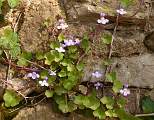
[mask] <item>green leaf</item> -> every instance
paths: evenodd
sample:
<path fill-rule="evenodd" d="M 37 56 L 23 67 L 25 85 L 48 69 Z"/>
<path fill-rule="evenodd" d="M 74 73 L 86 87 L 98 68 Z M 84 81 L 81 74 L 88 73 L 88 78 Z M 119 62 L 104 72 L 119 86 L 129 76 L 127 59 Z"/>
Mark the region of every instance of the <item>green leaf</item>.
<path fill-rule="evenodd" d="M 55 92 L 57 95 L 61 95 L 68 92 L 67 91 L 63 86 L 56 86 L 55 88 Z"/>
<path fill-rule="evenodd" d="M 132 0 L 120 0 L 121 4 L 127 7 L 128 6 L 134 1 Z"/>
<path fill-rule="evenodd" d="M 64 60 L 59 63 L 64 66 L 68 66 L 72 61 L 69 59 L 62 59 Z"/>
<path fill-rule="evenodd" d="M 17 65 L 20 66 L 28 66 L 29 64 L 30 63 L 26 60 L 31 60 L 32 58 L 32 54 L 29 52 L 22 52 L 18 59 Z"/>
<path fill-rule="evenodd" d="M 115 102 L 113 98 L 111 97 L 104 96 L 104 97 L 99 100 L 104 104 L 105 104 L 108 109 L 113 109 L 114 104 Z"/>
<path fill-rule="evenodd" d="M 4 96 L 3 97 L 5 104 L 6 107 L 13 107 L 19 104 L 20 100 L 20 99 L 15 92 L 8 90 L 6 90 Z"/>
<path fill-rule="evenodd" d="M 37 60 L 41 60 L 44 59 L 44 53 L 40 51 L 36 53 L 36 58 Z"/>
<path fill-rule="evenodd" d="M 45 79 L 48 75 L 48 71 L 46 70 L 42 70 L 40 74 L 40 78 L 43 79 Z"/>
<path fill-rule="evenodd" d="M 106 76 L 107 80 L 111 82 L 113 82 L 117 79 L 116 76 L 116 72 L 110 72 L 112 73 L 108 73 Z"/>
<path fill-rule="evenodd" d="M 104 110 L 100 107 L 98 108 L 94 111 L 93 110 L 93 115 L 98 118 L 101 119 L 105 119 L 106 117 Z"/>
<path fill-rule="evenodd" d="M 57 62 L 61 61 L 63 58 L 64 54 L 62 53 L 60 53 L 56 51 L 52 51 L 54 56 L 54 61 Z"/>
<path fill-rule="evenodd" d="M 46 90 L 45 93 L 46 97 L 48 98 L 53 97 L 54 91 L 50 90 Z"/>
<path fill-rule="evenodd" d="M 119 119 L 120 117 L 120 120 L 142 120 L 138 118 L 133 116 L 134 115 L 129 114 L 124 111 L 124 109 L 115 109 L 114 111 L 116 114 Z"/>
<path fill-rule="evenodd" d="M 51 50 L 52 49 L 59 48 L 60 47 L 60 43 L 57 41 L 53 41 L 50 45 Z"/>
<path fill-rule="evenodd" d="M 3 49 L 8 49 L 10 54 L 14 60 L 15 59 L 16 59 L 21 52 L 19 41 L 17 33 L 13 32 L 14 31 L 10 28 L 6 28 L 3 30 L 3 34 L 0 38 L 0 47 L 5 48 Z"/>
<path fill-rule="evenodd" d="M 63 83 L 64 88 L 68 90 L 70 90 L 74 87 L 75 83 L 71 82 L 73 81 L 65 80 Z"/>
<path fill-rule="evenodd" d="M 76 67 L 78 71 L 82 71 L 84 68 L 85 64 L 83 62 L 79 62 L 81 63 L 78 63 Z"/>
<path fill-rule="evenodd" d="M 106 34 L 102 37 L 102 41 L 106 44 L 111 44 L 112 40 L 112 35 Z"/>
<path fill-rule="evenodd" d="M 118 104 L 120 108 L 124 108 L 126 103 L 126 99 L 123 98 L 125 97 L 121 97 L 117 99 L 117 104 Z"/>
<path fill-rule="evenodd" d="M 84 106 L 93 110 L 95 110 L 100 106 L 100 102 L 99 99 L 95 98 L 97 97 L 92 96 L 88 96 L 84 98 L 83 103 Z"/>
<path fill-rule="evenodd" d="M 113 84 L 113 87 L 112 88 L 115 93 L 117 93 L 121 90 L 119 89 L 122 89 L 123 85 L 120 81 L 116 80 L 115 80 Z"/>
<path fill-rule="evenodd" d="M 74 104 L 72 104 L 74 103 L 69 101 L 68 103 L 66 102 L 62 104 L 59 104 L 59 109 L 64 113 L 72 112 L 77 109 L 77 106 Z"/>
<path fill-rule="evenodd" d="M 66 77 L 67 75 L 67 71 L 64 69 L 62 69 L 58 74 L 59 77 Z"/>
<path fill-rule="evenodd" d="M 73 64 L 69 64 L 67 67 L 67 71 L 71 71 L 69 72 L 74 71 L 75 67 Z"/>
<path fill-rule="evenodd" d="M 78 105 L 83 105 L 83 101 L 85 96 L 81 95 L 77 95 L 79 96 L 75 96 L 74 99 L 74 103 Z"/>
<path fill-rule="evenodd" d="M 8 3 L 11 8 L 13 8 L 17 6 L 19 4 L 20 0 L 8 0 Z"/>
<path fill-rule="evenodd" d="M 60 34 L 59 34 L 58 38 L 59 42 L 60 42 L 64 41 L 65 37 L 62 33 Z"/>
<path fill-rule="evenodd" d="M 50 65 L 52 65 L 50 64 L 54 61 L 55 57 L 51 52 L 47 52 L 45 55 L 45 64 Z"/>
<path fill-rule="evenodd" d="M 153 113 L 154 111 L 154 101 L 148 96 L 146 96 L 142 98 L 141 103 L 142 108 L 144 113 Z"/>
<path fill-rule="evenodd" d="M 68 54 L 75 53 L 77 52 L 77 47 L 75 46 L 69 46 L 68 49 Z"/>
<path fill-rule="evenodd" d="M 82 46 L 80 47 L 84 49 L 83 50 L 87 53 L 89 51 L 90 47 L 89 43 L 89 39 L 87 35 L 84 35 L 83 39 L 80 44 Z"/>
<path fill-rule="evenodd" d="M 105 110 L 105 115 L 109 117 L 113 117 L 113 111 L 111 110 L 107 110 L 106 112 Z"/>

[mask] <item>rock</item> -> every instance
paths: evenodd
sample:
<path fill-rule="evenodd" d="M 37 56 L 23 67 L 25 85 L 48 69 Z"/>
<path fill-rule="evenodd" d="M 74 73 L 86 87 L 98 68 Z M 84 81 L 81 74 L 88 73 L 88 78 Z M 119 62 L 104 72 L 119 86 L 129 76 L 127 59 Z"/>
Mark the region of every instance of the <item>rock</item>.
<path fill-rule="evenodd" d="M 154 32 L 152 32 L 148 35 L 147 35 L 144 41 L 144 43 L 148 49 L 154 52 Z"/>
<path fill-rule="evenodd" d="M 117 31 L 115 41 L 114 39 L 113 46 L 113 51 L 112 56 L 117 56 L 115 57 L 119 56 L 121 57 L 125 56 L 129 56 L 135 54 L 141 54 L 147 51 L 146 47 L 145 47 L 143 42 L 145 38 L 145 37 L 144 33 L 137 30 L 123 30 L 121 31 Z"/>
<path fill-rule="evenodd" d="M 130 86 L 134 86 L 144 88 L 154 88 L 154 80 L 153 82 L 154 74 L 154 54 L 150 54 L 146 53 L 145 54 L 137 56 L 125 57 L 119 58 L 115 58 L 114 60 L 117 64 L 116 68 L 115 69 L 117 72 L 119 80 L 120 80 L 124 83 L 128 83 Z"/>
<path fill-rule="evenodd" d="M 103 0 L 103 4 L 101 1 L 101 3 L 95 0 L 83 0 L 85 1 L 77 0 L 63 0 L 64 7 L 67 15 L 67 18 L 72 21 L 76 20 L 81 21 L 83 20 L 88 22 L 90 19 L 92 23 L 94 18 L 96 22 L 96 19 L 97 21 L 96 14 L 99 18 L 99 13 L 103 12 L 111 16 L 114 16 L 119 5 L 119 1 L 117 0 Z M 125 16 L 130 16 L 135 15 L 132 17 L 137 18 L 145 18 L 146 14 L 148 8 L 144 7 L 143 3 L 141 3 L 139 2 L 141 1 L 135 1 L 130 3 L 132 4 L 128 7 L 126 7 L 122 6 L 126 9 L 127 13 L 127 15 Z M 140 8 L 140 11 L 136 12 L 138 13 L 134 15 L 134 14 L 138 7 Z M 140 4 L 141 4 L 143 5 L 141 6 Z"/>
<path fill-rule="evenodd" d="M 22 95 L 23 98 L 25 95 L 25 97 L 32 92 L 33 92 L 36 87 L 35 88 L 35 84 L 34 81 L 30 80 L 26 80 L 17 78 L 13 78 L 8 80 L 8 84 L 7 89 L 10 90 L 18 91 L 19 95 Z"/>
<path fill-rule="evenodd" d="M 25 10 L 24 16 L 23 23 L 22 25 L 19 33 L 20 39 L 21 44 L 23 49 L 27 51 L 34 52 L 44 50 L 46 50 L 48 45 L 49 40 L 48 31 L 45 29 L 43 29 L 43 23 L 47 20 L 49 21 L 49 25 L 53 25 L 55 22 L 57 14 L 58 15 L 64 16 L 61 14 L 63 13 L 60 8 L 58 1 L 59 0 L 31 0 L 30 3 L 26 3 L 29 5 L 26 5 Z"/>
<path fill-rule="evenodd" d="M 1 64 L 0 65 L 0 101 L 2 101 L 3 100 L 4 88 L 5 85 L 3 83 L 5 82 L 2 82 L 6 80 L 6 73 L 7 67 Z"/>
<path fill-rule="evenodd" d="M 87 117 L 84 117 L 80 115 L 74 114 L 76 115 L 71 115 L 67 117 L 61 114 L 60 114 L 53 112 L 52 107 L 53 106 L 49 103 L 45 104 L 41 104 L 36 106 L 32 108 L 28 108 L 28 107 L 21 110 L 19 112 L 15 118 L 12 119 L 15 120 L 73 120 L 71 119 L 76 120 L 93 120 L 91 119 L 87 119 Z"/>
<path fill-rule="evenodd" d="M 4 114 L 1 110 L 0 112 L 0 120 L 5 120 L 4 118 Z"/>

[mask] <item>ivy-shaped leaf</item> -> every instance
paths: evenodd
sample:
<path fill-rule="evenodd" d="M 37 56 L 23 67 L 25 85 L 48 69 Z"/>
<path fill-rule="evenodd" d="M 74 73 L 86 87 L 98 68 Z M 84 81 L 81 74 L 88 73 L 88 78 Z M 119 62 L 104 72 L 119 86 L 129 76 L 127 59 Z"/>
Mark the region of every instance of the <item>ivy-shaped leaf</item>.
<path fill-rule="evenodd" d="M 31 60 L 32 58 L 32 54 L 29 52 L 22 52 L 18 59 L 17 65 L 18 64 L 20 66 L 27 66 L 29 63 L 28 64 L 27 60 Z"/>
<path fill-rule="evenodd" d="M 113 84 L 113 87 L 112 88 L 115 93 L 118 93 L 120 90 L 121 89 L 123 88 L 123 83 L 122 85 L 121 81 L 117 80 L 115 80 Z"/>
<path fill-rule="evenodd" d="M 105 104 L 108 109 L 113 109 L 113 107 L 115 103 L 114 99 L 111 97 L 104 96 L 104 97 L 99 100 L 104 104 Z"/>
<path fill-rule="evenodd" d="M 58 38 L 59 42 L 60 42 L 64 41 L 65 37 L 62 33 L 60 34 L 59 34 Z"/>
<path fill-rule="evenodd" d="M 54 91 L 50 90 L 46 90 L 45 93 L 46 97 L 48 98 L 53 97 Z"/>
<path fill-rule="evenodd" d="M 101 119 L 105 119 L 106 118 L 105 111 L 100 107 L 98 108 L 94 111 L 93 110 L 93 115 L 98 118 Z"/>
<path fill-rule="evenodd" d="M 20 100 L 21 100 L 19 96 L 16 96 L 18 95 L 14 92 L 9 90 L 6 90 L 4 96 L 3 97 L 5 104 L 6 107 L 13 107 L 19 104 Z"/>
<path fill-rule="evenodd" d="M 116 72 L 110 72 L 112 73 L 108 73 L 106 76 L 106 77 L 109 82 L 113 82 L 117 79 L 116 74 Z"/>
<path fill-rule="evenodd" d="M 83 39 L 80 44 L 81 48 L 83 48 L 86 53 L 88 52 L 90 48 L 89 43 L 89 39 L 87 35 L 84 35 Z"/>
<path fill-rule="evenodd" d="M 13 59 L 17 59 L 18 55 L 20 55 L 21 51 L 18 37 L 17 33 L 13 32 L 14 31 L 10 28 L 5 28 L 3 32 L 3 34 L 0 38 L 0 47 L 5 48 L 3 49 L 8 49 L 10 54 L 11 55 Z"/>
<path fill-rule="evenodd" d="M 78 71 L 82 71 L 84 68 L 85 64 L 82 62 L 81 62 L 77 64 L 76 67 Z"/>
<path fill-rule="evenodd" d="M 48 52 L 46 53 L 44 59 L 45 57 L 45 64 L 48 65 L 52 65 L 50 64 L 54 61 L 55 57 L 51 52 Z"/>
<path fill-rule="evenodd" d="M 134 1 L 132 0 L 120 0 L 121 4 L 127 7 L 128 6 Z"/>
<path fill-rule="evenodd" d="M 8 0 L 8 3 L 11 8 L 13 8 L 17 6 L 19 4 L 20 0 Z"/>

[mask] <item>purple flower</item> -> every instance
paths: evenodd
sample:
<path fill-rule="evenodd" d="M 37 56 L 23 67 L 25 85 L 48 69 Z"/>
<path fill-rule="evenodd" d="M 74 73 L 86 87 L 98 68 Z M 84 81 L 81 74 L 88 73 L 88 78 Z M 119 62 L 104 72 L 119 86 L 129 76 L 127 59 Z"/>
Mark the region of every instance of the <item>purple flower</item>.
<path fill-rule="evenodd" d="M 39 74 L 35 73 L 37 72 L 31 72 L 33 73 L 29 73 L 28 72 L 27 77 L 34 79 L 38 79 L 40 77 Z"/>
<path fill-rule="evenodd" d="M 117 14 L 118 13 L 121 15 L 123 15 L 127 13 L 124 9 L 120 8 L 122 9 L 117 10 Z"/>
<path fill-rule="evenodd" d="M 49 75 L 54 76 L 56 76 L 56 72 L 49 70 Z"/>
<path fill-rule="evenodd" d="M 105 15 L 105 13 L 100 13 L 100 19 L 97 20 L 97 23 L 102 24 L 106 24 L 110 21 L 104 17 Z"/>
<path fill-rule="evenodd" d="M 102 17 L 96 21 L 100 24 L 106 24 L 110 21 L 109 20 L 103 17 Z"/>
<path fill-rule="evenodd" d="M 64 44 L 67 46 L 71 46 L 76 44 L 75 43 L 74 41 L 70 39 L 71 40 L 64 40 Z"/>
<path fill-rule="evenodd" d="M 123 89 L 120 90 L 120 93 L 124 96 L 126 97 L 127 96 L 130 94 L 130 90 L 128 88 L 128 84 L 125 84 L 123 88 Z"/>
<path fill-rule="evenodd" d="M 68 27 L 67 23 L 65 23 L 64 19 L 59 19 L 56 27 L 58 28 L 56 29 L 62 29 L 62 30 L 67 28 Z"/>
<path fill-rule="evenodd" d="M 47 81 L 45 80 L 41 81 L 39 81 L 39 84 L 42 86 L 47 86 L 48 88 L 49 85 Z"/>
<path fill-rule="evenodd" d="M 65 49 L 62 47 L 58 47 L 60 48 L 55 48 L 55 50 L 57 50 L 59 52 L 65 52 Z"/>
<path fill-rule="evenodd" d="M 102 73 L 100 71 L 96 71 L 92 73 L 92 76 L 97 77 L 95 78 L 99 78 L 102 77 Z"/>
<path fill-rule="evenodd" d="M 103 87 L 103 84 L 99 82 L 95 83 L 94 85 L 96 89 L 97 91 L 98 89 Z"/>
<path fill-rule="evenodd" d="M 73 37 L 70 38 L 72 39 L 66 39 L 64 40 L 64 44 L 62 44 L 62 47 L 64 47 L 76 45 L 80 44 L 80 40 L 77 38 L 75 38 L 75 41 Z"/>

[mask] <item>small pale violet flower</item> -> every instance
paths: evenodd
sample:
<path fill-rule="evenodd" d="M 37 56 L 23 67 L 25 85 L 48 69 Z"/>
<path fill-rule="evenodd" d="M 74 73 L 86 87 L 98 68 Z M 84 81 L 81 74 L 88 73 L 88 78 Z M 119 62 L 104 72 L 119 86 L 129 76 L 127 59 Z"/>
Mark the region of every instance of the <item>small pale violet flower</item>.
<path fill-rule="evenodd" d="M 42 80 L 44 81 L 39 81 L 39 84 L 42 86 L 47 86 L 48 88 L 49 85 L 46 80 Z"/>
<path fill-rule="evenodd" d="M 106 14 L 104 13 L 100 13 L 100 17 L 104 17 Z"/>
<path fill-rule="evenodd" d="M 127 13 L 124 9 L 120 8 L 122 9 L 117 10 L 117 14 L 118 13 L 121 15 L 123 15 Z"/>
<path fill-rule="evenodd" d="M 71 46 L 76 44 L 75 43 L 74 41 L 70 39 L 71 40 L 64 40 L 64 44 L 67 46 Z"/>
<path fill-rule="evenodd" d="M 49 70 L 49 75 L 54 76 L 56 76 L 56 72 Z"/>
<path fill-rule="evenodd" d="M 128 84 L 124 84 L 123 90 L 122 88 L 120 91 L 120 93 L 124 96 L 126 97 L 127 96 L 130 94 L 130 90 L 128 88 Z"/>
<path fill-rule="evenodd" d="M 120 90 L 120 93 L 124 96 L 126 97 L 127 96 L 130 94 L 130 90 L 128 88 L 124 88 Z"/>
<path fill-rule="evenodd" d="M 97 91 L 98 89 L 103 87 L 103 84 L 99 82 L 95 83 L 94 85 L 96 89 Z"/>
<path fill-rule="evenodd" d="M 92 76 L 98 78 L 102 77 L 102 73 L 100 71 L 96 71 L 92 73 Z"/>
<path fill-rule="evenodd" d="M 29 73 L 28 72 L 27 77 L 34 79 L 38 79 L 40 77 L 39 74 L 35 73 L 37 72 L 31 72 L 33 73 Z"/>
<path fill-rule="evenodd" d="M 62 47 L 58 48 L 55 48 L 55 50 L 57 50 L 59 52 L 65 52 L 65 49 Z"/>
<path fill-rule="evenodd" d="M 96 21 L 100 24 L 106 24 L 110 21 L 109 20 L 103 17 L 102 17 Z"/>
<path fill-rule="evenodd" d="M 68 27 L 67 23 L 63 20 L 65 19 L 59 19 L 56 27 L 58 28 L 56 29 L 62 29 L 62 30 L 67 28 Z"/>

